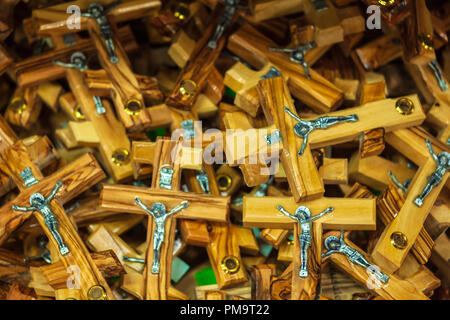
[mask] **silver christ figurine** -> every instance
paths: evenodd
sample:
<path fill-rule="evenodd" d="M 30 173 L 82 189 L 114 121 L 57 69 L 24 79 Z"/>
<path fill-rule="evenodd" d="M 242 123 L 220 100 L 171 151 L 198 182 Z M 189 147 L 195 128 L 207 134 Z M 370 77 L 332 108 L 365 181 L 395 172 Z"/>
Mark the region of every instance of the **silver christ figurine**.
<path fill-rule="evenodd" d="M 290 54 L 290 60 L 296 63 L 297 63 L 301 64 L 305 72 L 307 78 L 310 79 L 310 76 L 309 67 L 306 61 L 305 60 L 305 56 L 307 52 L 316 46 L 315 42 L 310 42 L 303 45 L 298 46 L 294 48 L 280 48 L 270 47 L 269 50 L 274 51 L 288 53 Z"/>
<path fill-rule="evenodd" d="M 294 215 L 292 215 L 281 206 L 278 204 L 277 209 L 288 217 L 292 219 L 297 221 L 301 230 L 301 234 L 298 236 L 299 238 L 301 253 L 301 265 L 299 273 L 300 277 L 304 278 L 308 276 L 308 272 L 307 259 L 308 259 L 307 252 L 312 240 L 311 230 L 312 222 L 317 219 L 328 213 L 332 212 L 334 209 L 333 207 L 329 207 L 317 215 L 315 216 L 311 216 L 311 213 L 308 207 L 302 206 L 298 207 Z"/>
<path fill-rule="evenodd" d="M 176 207 L 169 212 L 166 213 L 166 208 L 163 203 L 158 202 L 154 203 L 150 209 L 144 204 L 141 201 L 138 197 L 135 197 L 135 201 L 141 208 L 152 216 L 155 222 L 156 228 L 153 233 L 153 251 L 154 255 L 152 267 L 151 272 L 155 274 L 159 273 L 160 267 L 160 250 L 161 246 L 164 241 L 165 233 L 165 224 L 167 217 L 180 211 L 188 206 L 188 201 L 182 201 L 181 204 Z"/>
<path fill-rule="evenodd" d="M 208 47 L 212 48 L 210 49 L 215 49 L 217 45 L 217 43 L 219 39 L 222 35 L 225 29 L 231 21 L 239 2 L 239 0 L 225 0 L 223 1 L 225 6 L 224 11 L 221 16 L 219 22 L 217 26 L 214 34 L 208 43 Z"/>
<path fill-rule="evenodd" d="M 54 214 L 51 210 L 50 206 L 50 202 L 55 196 L 57 192 L 62 185 L 59 181 L 55 186 L 50 195 L 46 199 L 42 194 L 38 193 L 33 193 L 30 197 L 30 207 L 25 207 L 13 205 L 11 209 L 18 211 L 37 211 L 42 214 L 44 218 L 44 222 L 50 231 L 53 237 L 56 241 L 58 245 L 60 253 L 63 255 L 69 254 L 69 250 L 58 231 L 59 224 Z"/>
<path fill-rule="evenodd" d="M 54 64 L 64 67 L 69 68 L 74 68 L 79 70 L 80 71 L 87 69 L 87 60 L 84 54 L 80 52 L 76 52 L 72 54 L 71 59 L 71 63 L 66 63 L 59 61 L 53 61 Z M 101 101 L 100 97 L 96 96 L 92 96 L 95 104 L 97 114 L 101 115 L 105 113 L 106 111 Z"/>
<path fill-rule="evenodd" d="M 390 277 L 380 271 L 367 261 L 366 259 L 360 252 L 346 244 L 344 238 L 345 231 L 341 229 L 340 239 L 334 236 L 330 236 L 325 239 L 325 246 L 328 251 L 321 256 L 325 257 L 335 253 L 345 254 L 351 262 L 358 265 L 370 270 L 381 282 L 386 283 Z"/>
<path fill-rule="evenodd" d="M 99 26 L 100 31 L 100 35 L 102 36 L 105 41 L 109 57 L 111 62 L 115 64 L 118 62 L 118 58 L 116 54 L 112 38 L 113 33 L 110 25 L 106 16 L 114 7 L 120 4 L 121 0 L 119 0 L 112 4 L 109 8 L 105 10 L 101 4 L 96 2 L 91 3 L 88 8 L 88 13 L 83 13 L 82 16 L 95 19 Z"/>
<path fill-rule="evenodd" d="M 303 138 L 303 142 L 300 150 L 298 155 L 302 155 L 306 146 L 309 133 L 316 129 L 326 129 L 330 126 L 343 122 L 355 122 L 359 120 L 357 115 L 353 114 L 348 116 L 325 116 L 309 121 L 301 119 L 294 114 L 285 106 L 285 111 L 292 117 L 299 122 L 294 126 L 294 131 L 299 137 Z"/>
<path fill-rule="evenodd" d="M 441 183 L 444 175 L 450 167 L 450 152 L 443 152 L 438 155 L 435 154 L 432 148 L 430 140 L 427 137 L 426 143 L 430 153 L 437 164 L 436 170 L 428 177 L 428 182 L 419 196 L 417 196 L 414 202 L 418 207 L 421 207 L 425 198 L 430 193 L 432 189 Z"/>

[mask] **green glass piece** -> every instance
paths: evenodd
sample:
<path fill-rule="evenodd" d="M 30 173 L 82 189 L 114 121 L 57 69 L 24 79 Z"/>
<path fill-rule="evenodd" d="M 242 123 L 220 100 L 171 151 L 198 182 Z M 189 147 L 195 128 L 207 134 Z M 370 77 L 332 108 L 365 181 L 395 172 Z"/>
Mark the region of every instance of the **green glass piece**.
<path fill-rule="evenodd" d="M 166 129 L 164 128 L 159 128 L 154 130 L 148 131 L 147 130 L 146 134 L 150 140 L 154 142 L 158 136 L 164 136 L 165 134 Z"/>
<path fill-rule="evenodd" d="M 172 269 L 171 279 L 176 283 L 185 275 L 190 268 L 190 266 L 181 259 L 178 257 L 173 258 Z"/>
<path fill-rule="evenodd" d="M 264 242 L 260 244 L 260 251 L 263 256 L 268 257 L 271 252 L 273 248 L 273 246 Z"/>
<path fill-rule="evenodd" d="M 260 230 L 260 229 L 255 227 L 253 228 L 252 229 L 255 237 L 261 239 Z"/>
<path fill-rule="evenodd" d="M 236 95 L 236 92 L 231 89 L 232 88 L 226 87 L 225 86 L 225 90 L 224 95 L 228 96 L 234 99 Z"/>
<path fill-rule="evenodd" d="M 198 286 L 217 284 L 217 283 L 214 272 L 212 267 L 208 267 L 198 272 L 194 275 L 197 285 Z"/>

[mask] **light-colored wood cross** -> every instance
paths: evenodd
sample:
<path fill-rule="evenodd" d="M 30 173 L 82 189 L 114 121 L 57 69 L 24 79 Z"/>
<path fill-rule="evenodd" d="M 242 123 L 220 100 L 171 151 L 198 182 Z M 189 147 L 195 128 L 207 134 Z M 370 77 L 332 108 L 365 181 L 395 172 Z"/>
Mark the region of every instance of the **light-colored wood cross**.
<path fill-rule="evenodd" d="M 298 203 L 291 197 L 265 197 L 261 198 L 253 197 L 244 197 L 243 220 L 244 226 L 283 229 L 294 229 L 294 250 L 292 278 L 292 288 L 291 299 L 314 299 L 316 294 L 316 288 L 320 275 L 320 256 L 322 245 L 322 229 L 331 229 L 342 228 L 350 230 L 374 230 L 376 227 L 376 211 L 374 199 L 360 199 L 326 198 Z M 311 245 L 308 249 L 308 258 L 307 262 L 308 270 L 308 276 L 304 278 L 299 276 L 299 271 L 301 262 L 300 251 L 300 242 L 298 237 L 301 233 L 298 224 L 291 219 L 278 212 L 277 206 L 280 205 L 289 212 L 293 214 L 299 206 L 306 206 L 312 212 L 311 216 L 315 215 L 329 207 L 333 207 L 334 211 L 326 214 L 312 222 L 311 235 Z"/>
<path fill-rule="evenodd" d="M 298 151 L 302 149 L 303 138 L 299 138 L 294 131 L 298 121 L 286 112 L 287 107 L 293 115 L 297 115 L 286 84 L 281 77 L 277 77 L 260 81 L 257 87 L 264 112 L 269 124 L 274 124 L 280 130 L 283 146 L 281 158 L 295 201 L 306 199 L 317 199 L 325 192 L 310 150 L 350 141 L 358 137 L 361 132 L 382 127 L 388 132 L 397 129 L 421 124 L 426 119 L 417 96 L 411 96 L 394 99 L 389 99 L 368 103 L 362 106 L 325 114 L 326 117 L 348 117 L 355 114 L 359 120 L 355 122 L 342 122 L 330 126 L 324 130 L 311 130 L 303 154 L 299 156 Z"/>
<path fill-rule="evenodd" d="M 148 242 L 145 276 L 145 299 L 167 299 L 170 285 L 170 280 L 175 222 L 177 218 L 209 220 L 219 222 L 227 222 L 229 197 L 218 197 L 211 195 L 203 195 L 176 191 L 180 189 L 181 165 L 172 154 L 178 155 L 177 150 L 180 146 L 178 142 L 159 138 L 154 149 L 152 188 L 148 188 L 114 185 L 104 185 L 101 195 L 100 207 L 114 211 L 144 214 L 143 210 L 135 203 L 135 197 L 139 197 L 142 202 L 148 206 L 156 202 L 161 202 L 170 210 L 183 201 L 188 201 L 188 207 L 180 211 L 174 216 L 168 217 L 165 223 L 165 235 L 160 251 L 160 273 L 152 273 L 153 255 L 153 234 L 156 226 L 153 219 L 149 217 L 147 236 Z M 170 179 L 164 169 L 168 166 L 172 171 Z M 204 210 L 206 205 L 209 210 Z"/>
<path fill-rule="evenodd" d="M 318 113 L 329 112 L 339 107 L 343 100 L 343 92 L 334 85 L 310 68 L 310 80 L 306 76 L 305 71 L 301 64 L 291 61 L 288 54 L 281 52 L 272 51 L 268 48 L 276 47 L 275 43 L 260 33 L 250 25 L 246 24 L 229 37 L 227 48 L 233 53 L 257 69 L 262 69 L 268 64 L 272 64 L 275 68 L 279 70 L 287 80 L 290 89 L 294 96 Z"/>
<path fill-rule="evenodd" d="M 402 279 L 396 275 L 387 273 L 381 268 L 380 271 L 386 274 L 389 278 L 386 283 L 383 283 L 379 280 L 365 268 L 350 261 L 346 255 L 341 253 L 333 253 L 323 259 L 324 261 L 329 259 L 341 269 L 347 273 L 358 282 L 365 285 L 383 298 L 389 300 L 428 300 L 427 296 L 413 285 L 410 281 Z M 357 251 L 364 256 L 366 260 L 368 259 L 365 253 L 347 238 L 348 234 L 347 232 L 344 237 L 345 243 L 353 249 Z M 338 238 L 340 237 L 340 233 L 336 231 L 331 231 L 323 235 L 324 242 L 328 237 L 333 236 Z M 323 253 L 326 254 L 327 250 L 324 248 Z M 373 268 L 377 268 L 376 264 Z"/>
<path fill-rule="evenodd" d="M 447 146 L 443 144 L 431 136 L 424 130 L 418 127 L 396 130 L 386 135 L 386 142 L 391 145 L 397 150 L 420 167 L 414 176 L 407 191 L 405 202 L 398 213 L 396 217 L 384 230 L 371 254 L 372 258 L 377 265 L 392 273 L 401 266 L 407 254 L 415 242 L 425 220 L 440 192 L 445 187 L 449 172 L 445 173 L 441 182 L 436 186 L 432 190 L 425 199 L 421 207 L 417 206 L 414 201 L 428 182 L 428 177 L 436 170 L 436 163 L 429 152 L 425 141 L 427 138 L 431 141 L 433 149 L 436 154 L 449 150 Z"/>
<path fill-rule="evenodd" d="M 94 18 L 90 18 L 85 16 L 80 16 L 80 27 L 79 31 L 86 30 L 88 31 L 96 49 L 98 56 L 103 68 L 106 72 L 111 80 L 114 84 L 115 92 L 113 96 L 114 103 L 120 111 L 119 114 L 127 130 L 131 132 L 136 131 L 140 131 L 148 127 L 152 120 L 145 107 L 145 102 L 139 88 L 139 83 L 130 67 L 130 63 L 125 53 L 122 45 L 116 36 L 118 23 L 134 19 L 155 15 L 162 3 L 158 0 L 150 1 L 138 0 L 133 0 L 129 1 L 124 1 L 118 4 L 110 11 L 106 15 L 113 33 L 112 37 L 112 41 L 117 58 L 118 59 L 116 63 L 111 62 L 105 41 L 100 32 L 100 27 Z M 73 33 L 66 22 L 70 15 L 66 13 L 67 7 L 71 5 L 77 5 L 84 13 L 90 5 L 89 1 L 79 0 L 43 9 L 38 9 L 33 11 L 33 18 L 36 23 L 39 36 L 43 37 L 51 35 Z M 100 4 L 104 6 L 112 4 L 112 1 L 99 1 Z"/>

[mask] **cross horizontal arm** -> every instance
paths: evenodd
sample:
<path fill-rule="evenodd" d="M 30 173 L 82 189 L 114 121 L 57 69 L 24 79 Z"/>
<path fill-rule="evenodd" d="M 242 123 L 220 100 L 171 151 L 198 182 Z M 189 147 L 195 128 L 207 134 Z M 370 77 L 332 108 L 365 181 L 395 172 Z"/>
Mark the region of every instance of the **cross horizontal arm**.
<path fill-rule="evenodd" d="M 89 187 L 105 178 L 105 175 L 93 155 L 88 153 L 74 161 L 57 172 L 43 179 L 38 183 L 22 191 L 13 201 L 6 204 L 0 209 L 0 244 L 24 221 L 28 218 L 31 213 L 23 214 L 19 214 L 11 209 L 11 205 L 25 206 L 29 206 L 29 199 L 32 193 L 40 192 L 45 195 L 50 193 L 57 181 L 62 181 L 62 187 L 57 198 L 60 203 L 63 204 L 88 189 Z"/>
<path fill-rule="evenodd" d="M 118 185 L 104 184 L 100 196 L 100 208 L 118 212 L 126 212 L 136 214 L 143 214 L 143 211 L 135 202 L 136 195 L 141 201 L 147 205 L 157 202 L 163 203 L 169 211 L 182 201 L 188 201 L 189 206 L 176 214 L 176 218 L 195 219 L 201 219 L 220 222 L 228 222 L 229 207 L 230 198 L 211 195 L 196 194 L 179 191 L 150 189 L 125 185 Z"/>
<path fill-rule="evenodd" d="M 336 229 L 357 230 L 361 229 L 368 230 L 375 230 L 376 226 L 376 203 L 374 199 L 321 198 L 321 199 L 296 203 L 292 197 L 252 197 L 244 196 L 243 213 L 243 222 L 245 227 L 275 228 L 288 229 L 292 229 L 295 222 L 278 211 L 276 206 L 280 205 L 289 212 L 294 212 L 301 205 L 309 208 L 313 216 L 329 207 L 334 207 L 334 211 L 316 220 L 316 222 L 321 222 L 324 229 Z"/>
<path fill-rule="evenodd" d="M 395 130 L 409 127 L 419 125 L 425 120 L 426 116 L 423 111 L 421 104 L 417 95 L 411 95 L 409 96 L 392 99 L 387 99 L 380 101 L 371 102 L 359 107 L 347 109 L 326 114 L 320 116 L 344 116 L 352 114 L 356 114 L 360 120 L 353 122 L 344 122 L 337 125 L 328 127 L 326 130 L 313 130 L 309 135 L 309 144 L 312 149 L 319 148 L 331 145 L 346 142 L 358 138 L 361 132 L 382 127 L 388 132 Z M 414 108 L 410 114 L 403 114 L 396 110 L 397 102 L 403 98 L 409 99 L 412 103 Z M 312 120 L 310 119 L 302 119 L 305 120 Z"/>

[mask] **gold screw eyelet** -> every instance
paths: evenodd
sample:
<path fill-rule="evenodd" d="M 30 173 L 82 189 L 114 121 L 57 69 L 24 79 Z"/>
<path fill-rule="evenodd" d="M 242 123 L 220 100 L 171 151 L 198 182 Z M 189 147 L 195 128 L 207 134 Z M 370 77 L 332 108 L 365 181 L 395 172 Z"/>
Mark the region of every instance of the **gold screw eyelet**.
<path fill-rule="evenodd" d="M 430 50 L 430 51 L 434 49 L 433 38 L 431 34 L 420 34 L 418 38 L 420 43 L 425 50 Z"/>
<path fill-rule="evenodd" d="M 395 107 L 398 112 L 403 115 L 407 115 L 411 114 L 414 110 L 414 105 L 412 101 L 410 99 L 406 98 L 401 98 L 397 100 L 396 103 Z"/>
<path fill-rule="evenodd" d="M 141 113 L 143 108 L 142 105 L 141 101 L 140 101 L 136 99 L 131 99 L 127 101 L 125 107 L 125 111 L 130 115 L 135 116 Z"/>
<path fill-rule="evenodd" d="M 231 187 L 232 183 L 232 178 L 228 175 L 221 174 L 216 177 L 216 178 L 218 185 L 219 192 L 220 191 L 226 191 Z"/>
<path fill-rule="evenodd" d="M 378 3 L 382 6 L 387 7 L 394 6 L 392 5 L 396 4 L 396 0 L 378 0 Z"/>
<path fill-rule="evenodd" d="M 73 116 L 74 114 L 75 119 L 80 120 L 85 120 L 85 118 L 84 114 L 83 114 L 80 106 L 78 105 L 74 108 L 73 112 Z"/>
<path fill-rule="evenodd" d="M 398 249 L 405 249 L 408 243 L 406 235 L 401 232 L 393 232 L 391 235 L 391 243 L 394 247 Z"/>
<path fill-rule="evenodd" d="M 174 11 L 174 16 L 180 20 L 184 20 L 189 16 L 190 12 L 187 4 L 182 2 L 178 4 Z"/>
<path fill-rule="evenodd" d="M 232 274 L 237 272 L 238 271 L 240 267 L 240 263 L 238 259 L 234 256 L 226 256 L 222 261 L 221 266 L 222 270 L 226 273 Z"/>
<path fill-rule="evenodd" d="M 192 80 L 182 80 L 180 86 L 180 90 L 179 88 L 180 93 L 184 96 L 190 96 L 194 95 L 197 89 L 197 84 Z"/>
<path fill-rule="evenodd" d="M 118 166 L 124 165 L 128 163 L 130 159 L 130 153 L 127 149 L 123 148 L 122 148 L 114 151 L 111 157 L 114 164 Z"/>
<path fill-rule="evenodd" d="M 88 299 L 91 300 L 106 300 L 107 295 L 105 290 L 102 286 L 98 285 L 93 285 L 88 291 Z"/>
<path fill-rule="evenodd" d="M 14 113 L 20 114 L 27 109 L 28 106 L 23 98 L 19 96 L 17 96 L 12 99 L 10 103 L 10 107 L 13 109 Z"/>

